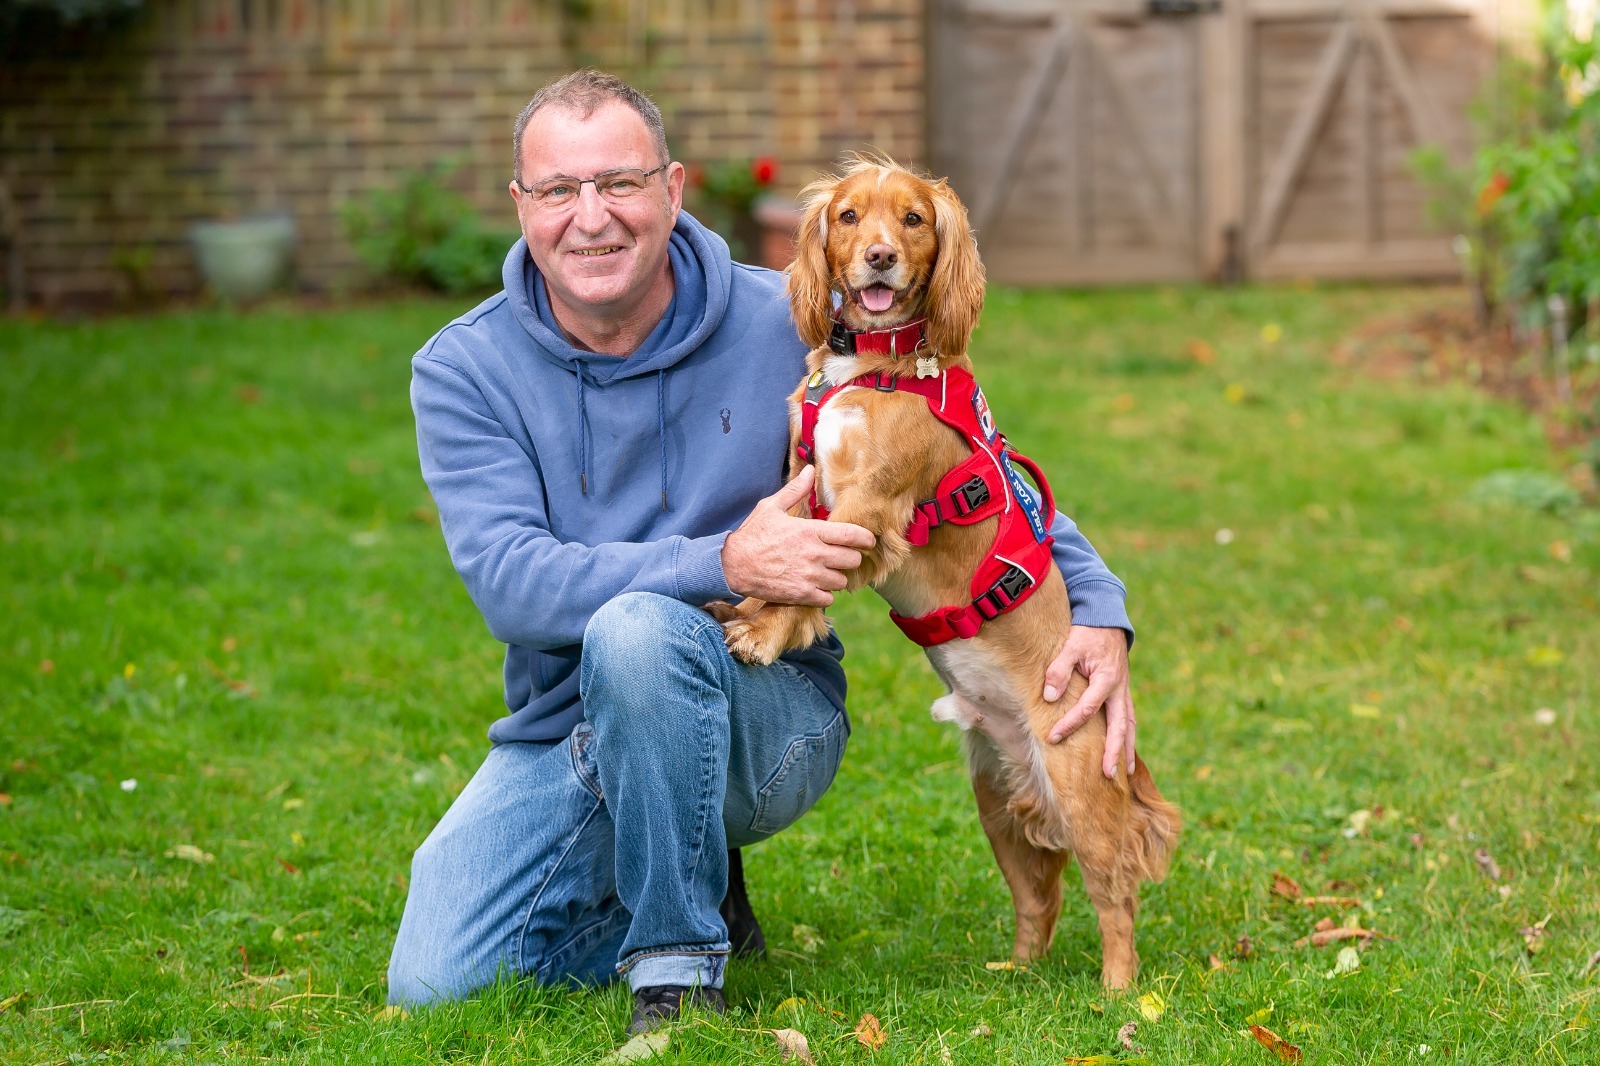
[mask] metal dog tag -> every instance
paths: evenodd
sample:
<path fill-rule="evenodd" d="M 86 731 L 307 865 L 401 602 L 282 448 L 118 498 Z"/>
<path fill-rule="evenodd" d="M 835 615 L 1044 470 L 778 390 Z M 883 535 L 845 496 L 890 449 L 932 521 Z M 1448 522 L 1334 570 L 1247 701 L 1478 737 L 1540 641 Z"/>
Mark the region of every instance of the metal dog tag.
<path fill-rule="evenodd" d="M 918 379 L 938 377 L 940 373 L 937 354 L 924 357 L 917 357 L 916 362 L 916 375 Z"/>

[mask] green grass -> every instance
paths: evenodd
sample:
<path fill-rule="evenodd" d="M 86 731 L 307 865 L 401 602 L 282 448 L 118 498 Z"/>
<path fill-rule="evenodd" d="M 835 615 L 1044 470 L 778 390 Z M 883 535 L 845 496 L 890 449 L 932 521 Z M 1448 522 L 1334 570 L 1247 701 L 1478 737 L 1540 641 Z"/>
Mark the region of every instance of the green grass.
<path fill-rule="evenodd" d="M 1472 485 L 1497 469 L 1561 469 L 1529 415 L 1465 390 L 1368 379 L 1329 360 L 1334 343 L 1367 316 L 1454 298 L 1437 290 L 993 292 L 975 354 L 1000 425 L 1051 472 L 1057 496 L 1132 589 L 1141 750 L 1188 820 L 1170 879 L 1143 896 L 1140 989 L 1166 1001 L 1158 1022 L 1100 990 L 1093 913 L 1074 882 L 1053 956 L 1024 972 L 986 970 L 1010 949 L 1009 901 L 978 827 L 952 731 L 927 719 L 937 681 L 869 594 L 836 611 L 848 644 L 855 732 L 840 780 L 808 818 L 747 856 L 755 903 L 775 950 L 770 961 L 729 968 L 730 1018 L 678 1029 L 665 1062 L 778 1062 L 770 1028 L 802 1029 L 823 1062 L 1060 1064 L 1071 1056 L 1128 1056 L 1114 1035 L 1130 1019 L 1151 1063 L 1276 1062 L 1242 1031 L 1252 1017 L 1304 1048 L 1306 1063 L 1599 1062 L 1600 975 L 1578 973 L 1600 942 L 1600 779 L 1596 773 L 1600 530 L 1590 513 L 1544 514 L 1472 503 Z M 499 652 L 451 570 L 417 467 L 406 391 L 409 356 L 457 307 L 400 304 L 329 313 L 197 314 L 73 325 L 0 324 L 0 793 L 0 1061 L 587 1063 L 615 1046 L 629 1007 L 625 995 L 503 986 L 472 1002 L 402 1018 L 382 1015 L 386 958 L 401 911 L 410 854 L 478 764 L 499 705 Z M 1337 950 L 1293 947 L 1330 908 L 1303 908 L 1270 893 L 1275 870 L 1317 893 L 1361 898 L 1361 924 L 1381 931 L 1356 972 L 1330 979 Z M 881 1018 L 890 1040 L 872 1056 L 851 1035 L 862 1012 Z M 1483 846 L 1503 873 L 1491 882 L 1472 857 Z M 1215 348 L 1208 366 L 1185 354 L 1191 337 Z M 1518 930 L 1548 919 L 1532 955 Z"/>

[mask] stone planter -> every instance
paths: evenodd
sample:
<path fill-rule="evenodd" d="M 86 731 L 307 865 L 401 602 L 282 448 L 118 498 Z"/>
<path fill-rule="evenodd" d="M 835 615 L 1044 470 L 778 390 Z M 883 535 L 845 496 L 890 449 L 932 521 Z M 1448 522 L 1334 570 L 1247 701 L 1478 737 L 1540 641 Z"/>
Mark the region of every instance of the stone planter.
<path fill-rule="evenodd" d="M 288 283 L 291 273 L 295 227 L 293 217 L 285 213 L 254 216 L 235 221 L 196 222 L 189 228 L 189 237 L 200 273 L 207 287 L 218 297 L 227 302 L 247 302 L 258 299 Z"/>
<path fill-rule="evenodd" d="M 763 196 L 756 201 L 752 208 L 751 214 L 760 231 L 757 259 L 760 265 L 776 270 L 785 270 L 795 258 L 795 238 L 803 213 L 802 209 L 792 201 L 774 196 Z"/>

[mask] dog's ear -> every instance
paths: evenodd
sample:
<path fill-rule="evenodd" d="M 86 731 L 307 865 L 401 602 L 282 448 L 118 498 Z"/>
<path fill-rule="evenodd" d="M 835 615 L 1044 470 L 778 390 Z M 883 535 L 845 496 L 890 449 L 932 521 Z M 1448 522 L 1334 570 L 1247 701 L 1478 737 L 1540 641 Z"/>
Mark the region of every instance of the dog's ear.
<path fill-rule="evenodd" d="M 826 253 L 827 213 L 838 183 L 837 179 L 825 179 L 811 183 L 802 193 L 806 207 L 796 236 L 796 258 L 788 270 L 787 287 L 792 313 L 800 338 L 811 348 L 826 347 L 831 326 L 833 305 L 830 274 Z"/>
<path fill-rule="evenodd" d="M 945 179 L 932 184 L 938 251 L 928 290 L 927 334 L 929 343 L 938 354 L 947 355 L 964 353 L 981 311 L 984 297 L 985 275 L 965 209 Z"/>

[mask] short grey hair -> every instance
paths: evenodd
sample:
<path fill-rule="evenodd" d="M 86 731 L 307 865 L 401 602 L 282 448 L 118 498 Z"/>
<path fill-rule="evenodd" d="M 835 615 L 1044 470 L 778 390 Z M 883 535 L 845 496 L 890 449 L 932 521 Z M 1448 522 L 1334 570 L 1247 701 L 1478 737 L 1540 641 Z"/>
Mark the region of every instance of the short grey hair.
<path fill-rule="evenodd" d="M 615 101 L 630 107 L 644 122 L 650 134 L 660 163 L 664 165 L 670 160 L 661 111 L 649 97 L 614 75 L 591 68 L 585 68 L 570 73 L 540 89 L 520 112 L 515 123 L 513 141 L 513 175 L 519 182 L 521 178 L 521 157 L 524 133 L 533 115 L 543 107 L 557 105 L 579 112 L 586 120 L 604 103 Z"/>

